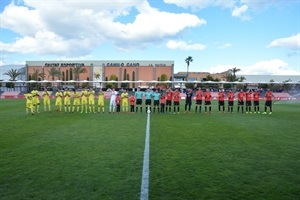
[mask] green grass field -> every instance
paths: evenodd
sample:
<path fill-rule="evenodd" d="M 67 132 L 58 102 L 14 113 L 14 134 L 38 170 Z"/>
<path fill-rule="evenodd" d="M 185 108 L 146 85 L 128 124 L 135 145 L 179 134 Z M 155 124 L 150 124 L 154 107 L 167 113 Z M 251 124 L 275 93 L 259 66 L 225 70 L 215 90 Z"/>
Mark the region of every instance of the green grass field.
<path fill-rule="evenodd" d="M 154 200 L 213 199 L 300 199 L 300 102 L 290 102 L 280 101 L 274 103 L 272 115 L 252 114 L 218 114 L 215 101 L 213 107 L 213 114 L 151 114 L 150 137 L 150 165 L 149 198 Z M 106 114 L 55 113 L 42 113 L 31 116 L 25 113 L 25 100 L 11 99 L 0 99 L 0 199 L 140 199 L 146 123 L 147 114 L 143 113 L 133 114 Z"/>

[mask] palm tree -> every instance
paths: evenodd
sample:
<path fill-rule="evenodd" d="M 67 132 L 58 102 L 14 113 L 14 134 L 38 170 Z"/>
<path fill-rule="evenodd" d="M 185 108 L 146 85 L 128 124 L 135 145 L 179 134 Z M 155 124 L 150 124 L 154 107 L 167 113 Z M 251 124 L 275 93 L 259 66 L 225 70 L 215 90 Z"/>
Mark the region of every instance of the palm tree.
<path fill-rule="evenodd" d="M 12 69 L 8 71 L 2 74 L 5 75 L 9 76 L 11 81 L 17 81 L 16 80 L 16 78 L 20 75 L 22 74 L 16 69 Z M 12 89 L 13 87 L 15 91 L 15 84 L 12 82 L 10 83 L 8 83 L 6 84 L 11 86 Z"/>
<path fill-rule="evenodd" d="M 238 68 L 234 67 L 231 69 L 232 77 L 233 81 L 237 81 L 236 73 L 242 70 L 240 69 L 236 69 Z"/>
<path fill-rule="evenodd" d="M 44 78 L 44 75 L 41 71 L 40 73 L 40 69 L 37 69 L 33 68 L 33 72 L 30 76 L 32 81 L 33 80 L 37 81 L 41 80 L 40 78 L 44 79 L 42 78 Z M 30 83 L 30 88 L 34 87 L 34 88 L 38 87 L 39 89 L 41 86 L 40 82 L 39 84 L 37 83 L 36 83 Z"/>
<path fill-rule="evenodd" d="M 40 72 L 40 69 L 35 69 L 34 67 L 33 72 L 31 75 L 33 81 L 34 80 L 38 81 L 39 78 L 44 78 L 44 74 Z"/>
<path fill-rule="evenodd" d="M 247 79 L 243 76 L 240 76 L 238 79 L 239 82 L 242 82 Z"/>
<path fill-rule="evenodd" d="M 85 73 L 87 73 L 87 71 L 84 67 L 83 69 L 83 66 L 74 66 L 74 71 L 73 69 L 74 77 L 75 81 L 79 81 L 80 77 L 80 74 Z M 78 85 L 79 87 L 79 82 Z"/>
<path fill-rule="evenodd" d="M 232 82 L 238 81 L 240 78 L 237 78 L 236 75 L 237 71 L 238 72 L 242 70 L 236 68 L 236 67 L 233 68 L 228 70 L 227 72 L 228 73 L 224 75 L 223 78 L 225 78 L 227 81 Z"/>
<path fill-rule="evenodd" d="M 230 68 L 227 72 L 228 73 L 223 74 L 222 78 L 226 78 L 224 79 L 229 82 L 234 82 L 233 78 L 232 71 Z"/>
<path fill-rule="evenodd" d="M 5 75 L 6 75 L 10 77 L 10 80 L 15 81 L 16 81 L 16 78 L 20 75 L 22 74 L 16 69 L 12 69 L 8 71 L 2 74 Z"/>
<path fill-rule="evenodd" d="M 187 73 L 186 80 L 188 80 L 189 70 L 189 66 L 192 61 L 193 63 L 193 58 L 190 56 L 188 56 L 185 60 L 185 61 L 187 64 Z"/>
<path fill-rule="evenodd" d="M 75 66 L 73 71 L 75 78 L 76 81 L 79 81 L 79 78 L 80 74 L 85 73 L 87 73 L 87 70 L 81 66 Z"/>
<path fill-rule="evenodd" d="M 54 81 L 55 77 L 59 77 L 60 75 L 60 73 L 58 69 L 56 68 L 58 67 L 51 67 L 49 71 L 48 69 L 49 76 L 48 74 L 48 78 L 51 77 L 51 80 Z"/>

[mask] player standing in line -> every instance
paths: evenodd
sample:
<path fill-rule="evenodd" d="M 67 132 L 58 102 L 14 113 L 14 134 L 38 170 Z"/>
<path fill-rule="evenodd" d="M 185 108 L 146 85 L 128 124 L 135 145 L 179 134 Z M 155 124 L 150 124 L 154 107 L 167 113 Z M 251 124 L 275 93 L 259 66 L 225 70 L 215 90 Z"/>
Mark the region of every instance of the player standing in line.
<path fill-rule="evenodd" d="M 105 111 L 104 104 L 104 93 L 102 89 L 100 89 L 100 91 L 98 93 L 98 112 L 99 114 L 102 107 L 102 113 L 106 112 Z"/>
<path fill-rule="evenodd" d="M 33 98 L 32 93 L 28 92 L 25 94 L 24 95 L 26 99 L 26 112 L 28 115 L 30 109 L 30 112 L 33 116 L 34 114 L 33 106 L 32 102 Z"/>
<path fill-rule="evenodd" d="M 96 113 L 95 110 L 95 92 L 92 87 L 89 89 L 88 96 L 89 94 L 88 100 L 89 104 L 88 102 L 89 106 L 89 112 L 92 113 Z"/>
<path fill-rule="evenodd" d="M 154 105 L 154 114 L 156 110 L 156 107 L 159 114 L 160 112 L 160 106 L 159 108 L 161 94 L 158 92 L 158 89 L 156 89 L 154 95 L 153 93 Z"/>
<path fill-rule="evenodd" d="M 160 100 L 160 104 L 161 110 L 160 108 L 160 113 L 164 113 L 165 111 L 165 105 L 166 97 L 164 93 L 161 93 Z"/>
<path fill-rule="evenodd" d="M 246 97 L 246 114 L 249 114 L 247 113 L 251 114 L 252 113 L 251 110 L 252 94 L 251 90 L 248 90 L 245 95 Z"/>
<path fill-rule="evenodd" d="M 218 93 L 218 109 L 220 114 L 221 112 L 221 108 L 222 106 L 222 111 L 224 114 L 225 110 L 224 100 L 225 98 L 225 94 L 223 90 L 224 89 L 220 89 Z"/>
<path fill-rule="evenodd" d="M 56 108 L 56 112 L 61 112 L 62 110 L 62 102 L 63 94 L 62 90 L 58 90 L 55 95 L 56 99 L 55 104 Z"/>
<path fill-rule="evenodd" d="M 87 109 L 88 97 L 89 95 L 87 90 L 84 88 L 83 87 L 83 91 L 81 93 L 81 113 L 83 113 L 85 109 L 85 113 L 87 113 L 87 111 L 88 107 Z"/>
<path fill-rule="evenodd" d="M 120 108 L 121 100 L 122 100 L 119 94 L 118 93 L 115 100 L 116 106 L 116 113 L 119 114 L 120 112 Z"/>
<path fill-rule="evenodd" d="M 150 92 L 150 89 L 146 89 L 148 90 L 145 92 L 145 100 L 146 98 L 145 103 L 146 107 L 145 108 L 146 114 L 148 109 L 148 107 L 151 112 L 151 107 L 153 94 L 151 90 Z"/>
<path fill-rule="evenodd" d="M 129 98 L 130 104 L 130 112 L 132 115 L 135 111 L 134 109 L 135 103 L 135 96 L 131 95 Z"/>
<path fill-rule="evenodd" d="M 267 91 L 265 95 L 266 102 L 265 103 L 265 111 L 261 114 L 267 114 L 267 108 L 268 106 L 270 110 L 269 114 L 272 114 L 272 98 L 273 94 L 271 90 L 270 92 L 270 89 L 267 89 Z"/>
<path fill-rule="evenodd" d="M 114 87 L 113 86 L 110 96 L 110 102 L 109 109 L 109 113 L 114 113 L 116 106 L 116 98 L 118 93 L 116 92 Z"/>
<path fill-rule="evenodd" d="M 65 90 L 63 94 L 64 100 L 64 111 L 67 112 L 71 112 L 70 101 L 71 96 L 70 92 L 68 88 L 65 88 Z"/>
<path fill-rule="evenodd" d="M 174 92 L 173 93 L 173 100 L 174 104 L 173 102 L 174 108 L 174 114 L 176 113 L 176 109 L 177 107 L 177 112 L 179 115 L 180 111 L 179 113 L 180 109 L 180 93 L 177 88 L 176 88 Z"/>
<path fill-rule="evenodd" d="M 122 103 L 122 112 L 125 113 L 125 112 L 128 113 L 128 104 L 129 104 L 128 100 L 128 96 L 129 96 L 127 91 L 125 88 L 121 95 Z"/>
<path fill-rule="evenodd" d="M 142 105 L 143 93 L 144 92 L 140 91 L 140 87 L 138 87 L 136 93 L 135 91 L 136 105 L 136 113 L 138 112 L 138 108 L 140 108 L 140 112 L 142 112 Z"/>
<path fill-rule="evenodd" d="M 170 87 L 167 91 L 166 98 L 166 112 L 167 112 L 171 113 L 171 109 L 173 96 L 173 92 L 171 88 Z"/>
<path fill-rule="evenodd" d="M 47 106 L 48 108 L 48 110 L 51 114 L 51 110 L 50 97 L 50 92 L 46 90 L 48 89 L 46 88 L 45 88 L 42 94 L 43 98 L 44 108 L 44 112 L 48 111 L 47 110 Z"/>
<path fill-rule="evenodd" d="M 259 114 L 260 113 L 259 106 L 259 100 L 260 94 L 258 90 L 256 89 L 253 94 L 253 99 L 254 109 L 254 113 L 258 113 Z"/>
<path fill-rule="evenodd" d="M 196 104 L 195 111 L 197 114 L 198 108 L 199 106 L 199 113 L 201 113 L 201 109 L 203 94 L 203 90 L 202 92 L 201 88 L 198 88 L 196 92 Z"/>
<path fill-rule="evenodd" d="M 74 112 L 75 110 L 75 106 L 76 108 L 76 110 L 78 113 L 80 109 L 80 94 L 76 88 L 73 94 L 73 105 L 72 112 Z"/>
<path fill-rule="evenodd" d="M 244 94 L 243 90 L 242 88 L 238 94 L 238 106 L 237 111 L 239 114 L 240 108 L 241 106 L 242 112 L 243 114 L 244 112 L 244 100 L 245 92 Z"/>
<path fill-rule="evenodd" d="M 191 89 L 187 89 L 186 93 L 185 106 L 185 110 L 184 114 L 185 113 L 187 112 L 187 108 L 190 114 L 191 111 L 192 101 L 193 94 L 193 90 Z"/>
<path fill-rule="evenodd" d="M 204 92 L 205 108 L 205 113 L 207 113 L 207 110 L 210 114 L 211 112 L 211 97 L 212 99 L 211 93 L 209 89 L 205 89 L 207 90 Z M 208 106 L 208 110 L 207 108 Z"/>
<path fill-rule="evenodd" d="M 33 104 L 33 108 L 35 112 L 39 113 L 40 100 L 39 99 L 39 93 L 37 89 L 36 88 L 32 90 L 31 93 L 33 97 L 33 102 L 32 102 Z"/>
<path fill-rule="evenodd" d="M 235 96 L 234 92 L 231 90 L 228 92 L 228 112 L 233 113 L 234 100 Z"/>

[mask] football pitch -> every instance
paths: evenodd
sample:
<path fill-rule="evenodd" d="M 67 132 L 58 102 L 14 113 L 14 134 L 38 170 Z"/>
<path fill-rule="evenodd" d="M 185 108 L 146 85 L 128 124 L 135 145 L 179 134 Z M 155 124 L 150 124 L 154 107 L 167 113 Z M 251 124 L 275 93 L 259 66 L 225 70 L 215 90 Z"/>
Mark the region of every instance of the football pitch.
<path fill-rule="evenodd" d="M 181 101 L 181 114 L 166 114 L 150 113 L 149 173 L 149 199 L 154 200 L 219 199 L 300 199 L 300 101 L 281 101 L 273 102 L 273 115 L 236 113 L 236 106 L 233 114 L 217 112 L 217 103 L 213 102 L 212 114 L 198 113 L 183 113 L 184 101 Z M 29 115 L 25 113 L 25 99 L 0 99 L 0 199 L 16 200 L 21 199 L 140 199 L 147 118 L 146 112 L 133 114 L 108 114 L 108 100 L 106 104 L 106 113 L 44 113 L 41 105 L 41 114 Z M 54 103 L 52 99 L 52 109 L 54 112 Z M 263 112 L 262 101 L 260 108 Z"/>

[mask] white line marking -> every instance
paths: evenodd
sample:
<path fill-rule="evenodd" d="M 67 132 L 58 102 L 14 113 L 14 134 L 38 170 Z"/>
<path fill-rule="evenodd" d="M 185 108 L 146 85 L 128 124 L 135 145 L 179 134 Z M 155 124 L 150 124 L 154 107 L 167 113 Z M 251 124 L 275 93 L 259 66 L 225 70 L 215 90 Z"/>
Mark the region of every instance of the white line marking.
<path fill-rule="evenodd" d="M 148 200 L 149 196 L 149 160 L 150 148 L 149 150 L 150 144 L 150 111 L 148 106 L 147 117 L 146 132 L 145 141 L 145 145 L 143 163 L 142 182 L 141 186 L 141 190 L 140 199 L 143 200 Z"/>

